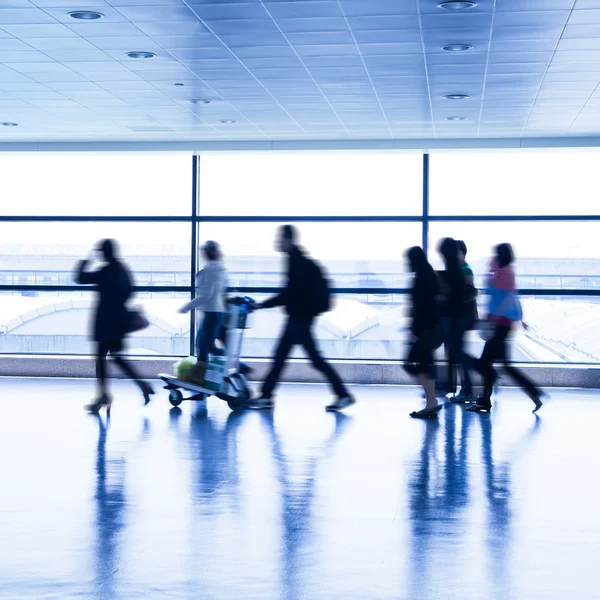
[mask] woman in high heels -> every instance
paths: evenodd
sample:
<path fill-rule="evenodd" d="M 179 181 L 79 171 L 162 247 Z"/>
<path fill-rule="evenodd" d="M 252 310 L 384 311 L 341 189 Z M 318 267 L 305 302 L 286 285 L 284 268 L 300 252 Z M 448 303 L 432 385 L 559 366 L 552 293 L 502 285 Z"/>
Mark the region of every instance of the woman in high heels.
<path fill-rule="evenodd" d="M 96 374 L 99 391 L 98 398 L 84 408 L 90 412 L 97 413 L 104 407 L 110 413 L 112 398 L 108 391 L 107 376 L 107 357 L 110 353 L 118 367 L 137 384 L 144 398 L 144 403 L 148 404 L 154 391 L 150 384 L 142 380 L 132 365 L 124 359 L 120 353 L 123 348 L 123 340 L 131 329 L 131 314 L 125 305 L 132 295 L 132 280 L 128 267 L 119 259 L 116 244 L 113 240 L 108 239 L 101 242 L 96 249 L 105 263 L 100 269 L 93 271 L 88 270 L 90 260 L 82 260 L 77 266 L 75 278 L 78 284 L 96 285 L 99 298 L 96 306 L 93 331 L 93 339 L 96 344 Z"/>

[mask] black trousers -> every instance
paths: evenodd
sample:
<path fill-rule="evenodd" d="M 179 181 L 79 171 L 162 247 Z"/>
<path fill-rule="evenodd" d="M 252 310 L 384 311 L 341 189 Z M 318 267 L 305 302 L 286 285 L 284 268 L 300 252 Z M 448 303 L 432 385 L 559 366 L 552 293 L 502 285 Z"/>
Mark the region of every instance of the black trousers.
<path fill-rule="evenodd" d="M 335 394 L 339 397 L 348 395 L 347 390 L 336 371 L 325 361 L 317 348 L 312 331 L 313 317 L 289 317 L 277 347 L 274 358 L 274 362 L 268 375 L 263 385 L 262 392 L 263 397 L 267 398 L 271 397 L 286 363 L 289 354 L 293 347 L 298 344 L 304 348 L 314 367 L 327 378 Z"/>
<path fill-rule="evenodd" d="M 143 390 L 144 388 L 144 383 L 139 375 L 132 365 L 128 362 L 119 354 L 122 349 L 122 342 L 118 341 L 112 342 L 98 342 L 96 350 L 96 376 L 100 388 L 101 394 L 107 393 L 107 357 L 109 352 L 117 365 L 126 376 L 131 379 Z"/>
<path fill-rule="evenodd" d="M 215 344 L 216 340 L 219 339 L 222 321 L 223 321 L 223 313 L 219 312 L 206 312 L 201 325 L 198 330 L 196 342 L 196 355 L 199 361 L 203 362 L 207 362 L 209 354 L 216 355 L 220 353 Z"/>
<path fill-rule="evenodd" d="M 493 385 L 497 378 L 493 365 L 498 362 L 502 364 L 509 377 L 530 397 L 536 397 L 540 395 L 540 391 L 531 380 L 527 377 L 518 369 L 511 364 L 507 340 L 510 332 L 510 328 L 505 326 L 496 326 L 492 338 L 486 342 L 481 358 L 474 361 L 475 369 L 480 373 L 484 380 L 484 391 L 482 400 L 490 403 L 493 390 Z"/>

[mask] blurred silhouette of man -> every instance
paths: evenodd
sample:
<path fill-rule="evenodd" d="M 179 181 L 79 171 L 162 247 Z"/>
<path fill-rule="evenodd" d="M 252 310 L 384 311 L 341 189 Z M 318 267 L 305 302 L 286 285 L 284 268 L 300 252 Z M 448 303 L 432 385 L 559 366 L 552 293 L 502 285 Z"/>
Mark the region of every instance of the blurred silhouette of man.
<path fill-rule="evenodd" d="M 261 304 L 259 308 L 285 307 L 288 318 L 276 350 L 272 367 L 263 385 L 261 396 L 250 404 L 253 408 L 272 409 L 274 405 L 272 396 L 291 350 L 297 344 L 303 346 L 314 367 L 326 377 L 338 399 L 325 408 L 329 411 L 338 411 L 348 407 L 356 402 L 349 393 L 338 374 L 324 359 L 317 348 L 312 329 L 315 318 L 320 314 L 329 310 L 329 292 L 327 282 L 321 269 L 316 262 L 307 257 L 297 244 L 297 231 L 292 225 L 285 225 L 280 228 L 277 243 L 277 250 L 288 255 L 287 283 L 283 291 L 279 294 Z"/>

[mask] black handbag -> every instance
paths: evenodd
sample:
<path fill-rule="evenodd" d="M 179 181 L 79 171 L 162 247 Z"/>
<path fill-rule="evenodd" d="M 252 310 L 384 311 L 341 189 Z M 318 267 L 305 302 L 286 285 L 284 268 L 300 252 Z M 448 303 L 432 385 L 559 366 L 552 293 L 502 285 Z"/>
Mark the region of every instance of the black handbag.
<path fill-rule="evenodd" d="M 129 309 L 128 311 L 127 333 L 133 333 L 145 329 L 149 326 L 149 322 L 145 315 L 143 314 L 141 310 L 135 309 Z"/>

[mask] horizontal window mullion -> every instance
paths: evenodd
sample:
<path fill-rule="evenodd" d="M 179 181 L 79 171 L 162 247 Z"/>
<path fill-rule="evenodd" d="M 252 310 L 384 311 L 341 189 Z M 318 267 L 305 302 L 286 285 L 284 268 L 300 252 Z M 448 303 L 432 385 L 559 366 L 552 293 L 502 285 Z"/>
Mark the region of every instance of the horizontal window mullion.
<path fill-rule="evenodd" d="M 600 215 L 506 215 L 439 215 L 431 216 L 427 218 L 432 222 L 466 222 L 470 221 L 487 222 L 504 222 L 508 221 L 533 222 L 540 222 L 544 221 L 548 222 L 567 221 L 596 221 L 600 220 Z"/>
<path fill-rule="evenodd" d="M 354 294 L 358 295 L 371 294 L 385 295 L 392 294 L 407 294 L 410 290 L 406 288 L 331 288 L 331 293 L 336 294 Z M 241 293 L 251 293 L 260 294 L 277 293 L 281 291 L 281 287 L 237 286 L 229 289 L 230 294 Z"/>
<path fill-rule="evenodd" d="M 142 215 L 138 216 L 95 216 L 65 215 L 61 216 L 17 215 L 0 215 L 0 222 L 138 222 L 142 223 L 163 222 L 178 222 L 191 223 L 192 219 L 191 215 L 189 216 L 146 216 Z"/>
<path fill-rule="evenodd" d="M 419 223 L 423 220 L 423 216 L 337 216 L 333 215 L 329 216 L 212 216 L 204 216 L 200 215 L 195 220 L 200 223 L 206 223 L 217 222 L 221 223 L 234 222 L 250 222 L 257 223 L 280 222 L 292 223 L 311 222 L 415 222 Z"/>
<path fill-rule="evenodd" d="M 600 296 L 600 289 L 591 289 L 523 288 L 519 290 L 519 294 L 523 296 L 578 296 L 583 297 Z M 94 292 L 94 286 L 76 285 L 0 285 L 0 292 L 7 291 L 60 291 L 69 292 L 82 291 Z M 357 295 L 372 294 L 382 295 L 397 294 L 406 294 L 410 292 L 410 288 L 379 288 L 333 287 L 330 291 L 335 294 L 353 294 Z M 188 293 L 192 291 L 192 286 L 134 286 L 133 290 L 137 292 L 167 292 Z M 259 294 L 276 293 L 280 291 L 281 287 L 241 286 L 228 288 L 231 294 L 242 293 L 252 293 Z"/>
<path fill-rule="evenodd" d="M 31 291 L 46 292 L 50 291 L 67 292 L 95 292 L 94 286 L 82 285 L 0 285 L 0 292 L 7 291 Z M 133 292 L 174 292 L 189 293 L 193 290 L 191 286 L 133 286 Z"/>

